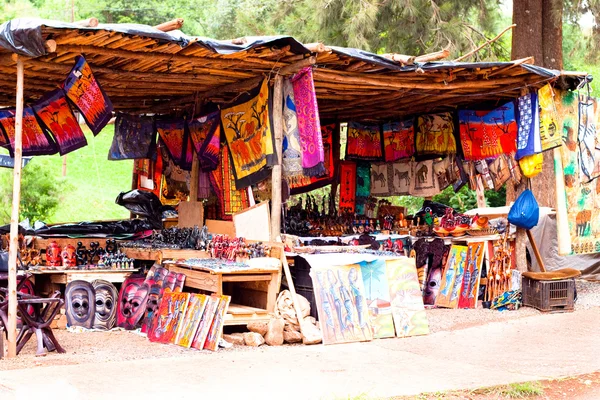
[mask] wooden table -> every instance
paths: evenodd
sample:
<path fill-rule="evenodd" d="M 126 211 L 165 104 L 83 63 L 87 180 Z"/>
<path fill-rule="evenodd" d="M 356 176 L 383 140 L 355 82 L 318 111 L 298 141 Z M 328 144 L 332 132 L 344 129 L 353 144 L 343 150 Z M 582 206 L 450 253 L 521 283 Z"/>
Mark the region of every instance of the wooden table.
<path fill-rule="evenodd" d="M 83 280 L 89 282 L 98 279 L 102 279 L 114 283 L 121 283 L 133 273 L 139 271 L 136 269 L 108 269 L 106 270 L 37 270 L 29 271 L 34 278 L 37 290 L 43 293 L 51 293 L 52 291 L 60 289 L 60 285 L 65 285 L 75 280 Z"/>

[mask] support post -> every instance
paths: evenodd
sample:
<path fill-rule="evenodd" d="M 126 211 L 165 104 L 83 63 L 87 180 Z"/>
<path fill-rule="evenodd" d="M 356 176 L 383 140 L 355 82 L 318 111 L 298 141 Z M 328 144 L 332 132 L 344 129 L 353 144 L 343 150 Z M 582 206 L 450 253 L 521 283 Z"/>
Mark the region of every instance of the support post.
<path fill-rule="evenodd" d="M 271 240 L 275 241 L 280 234 L 282 210 L 282 152 L 283 130 L 283 94 L 282 75 L 277 75 L 274 80 L 273 111 L 273 127 L 275 142 L 275 150 L 277 158 L 277 163 L 273 166 L 272 173 L 272 189 L 271 212 Z"/>
<path fill-rule="evenodd" d="M 9 265 L 8 296 L 8 324 L 7 328 L 8 338 L 8 358 L 16 357 L 17 315 L 17 266 L 18 244 L 18 230 L 20 199 L 22 160 L 22 130 L 23 108 L 24 68 L 22 57 L 17 57 L 17 77 L 16 100 L 14 157 L 13 182 L 13 194 L 10 229 Z"/>

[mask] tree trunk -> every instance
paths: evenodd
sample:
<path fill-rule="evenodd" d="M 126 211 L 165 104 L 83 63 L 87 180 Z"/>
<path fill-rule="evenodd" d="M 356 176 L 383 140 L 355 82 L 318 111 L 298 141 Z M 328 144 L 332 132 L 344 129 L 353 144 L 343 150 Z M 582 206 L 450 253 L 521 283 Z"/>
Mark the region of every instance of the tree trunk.
<path fill-rule="evenodd" d="M 516 26 L 513 31 L 511 56 L 513 60 L 533 56 L 536 64 L 542 63 L 543 58 L 543 40 L 542 31 L 543 19 L 542 15 L 543 5 L 543 0 L 518 0 L 513 2 L 513 22 Z"/>

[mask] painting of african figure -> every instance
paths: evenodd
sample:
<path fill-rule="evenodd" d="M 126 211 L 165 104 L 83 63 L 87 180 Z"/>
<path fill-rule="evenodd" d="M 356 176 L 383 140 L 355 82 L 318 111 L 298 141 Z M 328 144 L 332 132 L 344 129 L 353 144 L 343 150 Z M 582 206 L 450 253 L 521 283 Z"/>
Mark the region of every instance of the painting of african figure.
<path fill-rule="evenodd" d="M 360 265 L 354 264 L 343 266 L 334 266 L 326 268 L 313 268 L 310 273 L 312 278 L 317 308 L 324 344 L 331 344 L 373 340 L 373 334 L 368 315 L 366 299 Z"/>
<path fill-rule="evenodd" d="M 468 243 L 468 253 L 463 280 L 461 292 L 458 305 L 459 308 L 476 308 L 479 289 L 481 272 L 483 263 L 485 243 L 484 242 Z"/>
<path fill-rule="evenodd" d="M 185 315 L 182 322 L 180 325 L 175 342 L 177 344 L 184 347 L 189 348 L 191 345 L 199 325 L 205 309 L 208 298 L 208 296 L 201 294 L 192 294 L 189 300 Z"/>
<path fill-rule="evenodd" d="M 170 343 L 174 343 L 179 326 L 183 319 L 186 310 L 190 295 L 189 293 L 173 292 L 165 291 L 162 298 L 161 304 L 158 310 L 155 314 L 150 328 L 148 332 L 148 338 L 151 342 Z"/>
<path fill-rule="evenodd" d="M 456 308 L 458 304 L 457 300 L 459 295 L 467 258 L 468 247 L 466 246 L 452 245 L 445 268 L 442 275 L 442 279 L 439 293 L 437 294 L 435 305 L 439 307 L 452 308 Z"/>

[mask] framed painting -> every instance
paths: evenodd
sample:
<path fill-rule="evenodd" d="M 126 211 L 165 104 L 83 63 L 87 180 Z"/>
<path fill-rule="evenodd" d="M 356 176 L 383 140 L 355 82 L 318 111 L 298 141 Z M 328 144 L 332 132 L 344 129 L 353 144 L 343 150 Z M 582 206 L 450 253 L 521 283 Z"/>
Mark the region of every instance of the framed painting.
<path fill-rule="evenodd" d="M 192 294 L 189 300 L 185 315 L 182 322 L 179 326 L 175 343 L 188 349 L 191 345 L 201 320 L 208 300 L 208 296 L 201 294 Z"/>
<path fill-rule="evenodd" d="M 204 348 L 204 344 L 206 340 L 210 328 L 211 328 L 213 320 L 215 316 L 216 311 L 220 301 L 220 297 L 214 295 L 208 296 L 207 302 L 202 316 L 194 337 L 191 347 L 195 348 L 200 350 Z"/>
<path fill-rule="evenodd" d="M 373 338 L 381 338 L 394 337 L 395 335 L 390 293 L 386 271 L 386 263 L 383 259 L 371 262 L 365 262 L 360 264 L 361 273 L 364 285 L 366 302 L 369 320 L 373 331 Z"/>
<path fill-rule="evenodd" d="M 468 248 L 468 246 L 452 245 L 450 251 L 443 273 L 439 292 L 436 298 L 435 305 L 439 307 L 452 308 L 456 308 L 458 304 L 458 295 L 460 295 L 460 289 L 466 261 Z"/>
<path fill-rule="evenodd" d="M 159 309 L 154 315 L 154 319 L 151 328 L 148 332 L 148 338 L 151 342 L 168 343 L 174 343 L 181 322 L 186 310 L 190 295 L 189 293 L 171 292 L 167 290 L 163 295 Z"/>
<path fill-rule="evenodd" d="M 212 323 L 208 332 L 203 348 L 207 350 L 216 351 L 218 348 L 218 341 L 222 334 L 224 324 L 224 320 L 231 298 L 230 296 L 222 295 L 219 300 Z"/>
<path fill-rule="evenodd" d="M 463 280 L 461 293 L 459 298 L 458 307 L 461 308 L 469 308 L 474 309 L 477 305 L 477 300 L 479 289 L 481 272 L 484 256 L 485 242 L 478 242 L 476 243 L 468 243 L 468 249 L 467 258 Z"/>

